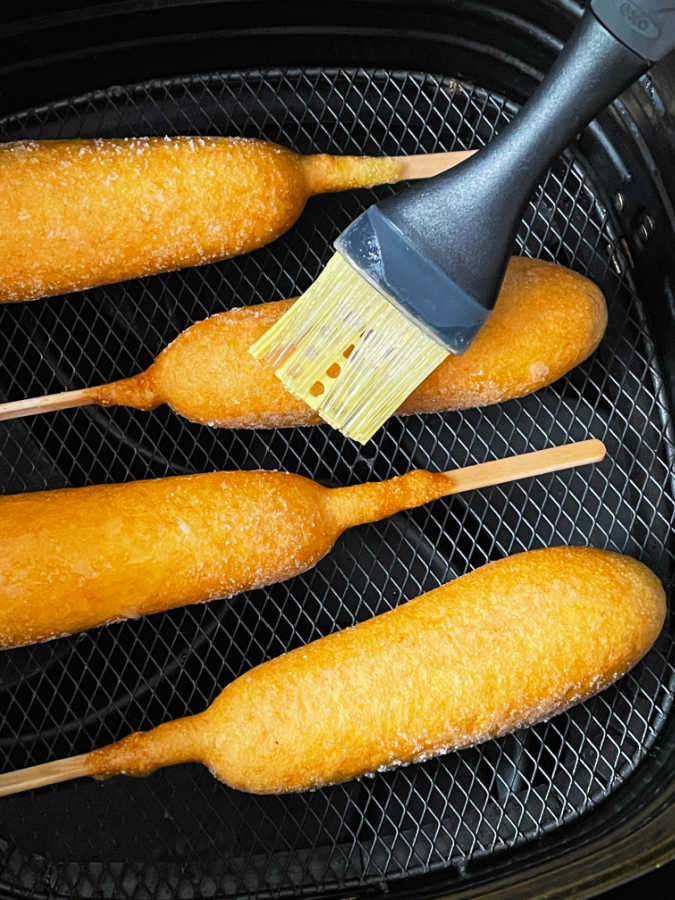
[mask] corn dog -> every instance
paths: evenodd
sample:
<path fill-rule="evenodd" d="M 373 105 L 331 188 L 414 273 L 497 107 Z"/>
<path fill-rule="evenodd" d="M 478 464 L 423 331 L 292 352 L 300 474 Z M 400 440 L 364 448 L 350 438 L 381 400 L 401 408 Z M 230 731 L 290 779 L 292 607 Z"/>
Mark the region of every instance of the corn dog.
<path fill-rule="evenodd" d="M 434 412 L 483 406 L 525 395 L 553 382 L 594 352 L 606 328 L 607 313 L 603 295 L 591 281 L 570 270 L 551 263 L 516 257 L 511 260 L 496 307 L 471 347 L 461 356 L 450 356 L 405 400 L 401 414 Z M 119 403 L 147 410 L 167 401 L 177 413 L 199 423 L 224 427 L 249 428 L 317 424 L 321 419 L 303 401 L 286 391 L 270 366 L 253 358 L 246 350 L 287 310 L 289 300 L 217 315 L 189 328 L 161 353 L 154 364 L 142 375 L 93 390 L 92 397 L 101 404 Z"/>
<path fill-rule="evenodd" d="M 95 140 L 26 141 L 0 144 L 0 303 L 27 300 L 219 260 L 255 249 L 277 238 L 297 220 L 310 195 L 431 175 L 461 161 L 469 152 L 393 158 L 339 157 L 322 154 L 302 157 L 276 144 L 252 139 L 207 137 L 180 137 Z"/>
<path fill-rule="evenodd" d="M 553 382 L 587 358 L 596 348 L 606 328 L 607 310 L 602 293 L 591 281 L 572 271 L 551 263 L 516 257 L 510 261 L 501 293 L 489 320 L 464 356 L 451 356 L 417 388 L 400 409 L 401 414 L 437 412 L 487 405 L 526 395 Z M 166 402 L 179 414 L 200 424 L 234 428 L 262 428 L 319 424 L 315 411 L 284 389 L 270 366 L 253 358 L 247 350 L 286 310 L 292 301 L 279 301 L 217 314 L 188 328 L 160 354 L 153 365 L 143 373 L 104 385 L 0 405 L 0 420 L 88 404 L 123 405 L 148 411 Z"/>
<path fill-rule="evenodd" d="M 559 547 L 519 554 L 487 565 L 364 623 L 321 639 L 261 665 L 232 682 L 204 712 L 158 726 L 87 754 L 0 776 L 0 795 L 80 776 L 146 775 L 161 767 L 184 762 L 202 762 L 216 778 L 240 790 L 263 794 L 307 790 L 414 762 L 497 737 L 549 717 L 598 692 L 624 674 L 647 652 L 661 630 L 665 616 L 665 596 L 660 580 L 641 563 L 619 554 L 588 548 Z"/>
<path fill-rule="evenodd" d="M 234 471 L 4 496 L 0 500 L 0 648 L 8 648 L 76 632 L 104 623 L 239 593 L 291 577 L 310 568 L 327 553 L 344 530 L 457 492 L 603 459 L 605 450 L 601 442 L 592 440 L 494 461 L 449 473 L 415 471 L 386 481 L 330 489 L 298 475 L 269 471 Z"/>

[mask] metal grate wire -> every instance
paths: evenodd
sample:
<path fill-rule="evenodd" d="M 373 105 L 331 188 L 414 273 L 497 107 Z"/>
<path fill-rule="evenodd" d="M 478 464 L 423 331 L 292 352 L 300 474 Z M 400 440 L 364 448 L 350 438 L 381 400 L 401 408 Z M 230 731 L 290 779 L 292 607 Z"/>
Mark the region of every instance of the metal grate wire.
<path fill-rule="evenodd" d="M 673 432 L 668 401 L 644 315 L 605 210 L 580 159 L 561 157 L 530 204 L 518 238 L 522 252 L 563 263 L 587 274 L 605 290 L 610 312 L 609 330 L 597 354 L 569 375 L 533 396 L 481 410 L 394 420 L 364 449 L 326 428 L 247 432 L 213 430 L 186 422 L 164 408 L 150 414 L 121 409 L 84 409 L 2 424 L 0 431 L 0 483 L 5 493 L 226 468 L 281 467 L 335 484 L 390 476 L 416 466 L 444 469 L 593 435 L 605 440 L 609 453 L 605 464 L 452 498 L 349 533 L 316 569 L 287 583 L 209 604 L 179 610 L 0 655 L 0 765 L 7 770 L 85 751 L 134 731 L 204 708 L 232 678 L 267 658 L 382 611 L 492 559 L 541 545 L 589 543 L 639 556 L 673 588 Z M 198 766 L 181 766 L 142 780 L 82 781 L 4 800 L 0 807 L 0 888 L 11 896 L 141 898 L 295 895 L 353 888 L 467 863 L 532 840 L 590 810 L 628 777 L 648 752 L 670 711 L 675 685 L 673 634 L 669 624 L 650 655 L 616 686 L 548 723 L 423 764 L 300 796 L 256 797 L 230 791 Z M 504 98 L 447 78 L 408 72 L 296 69 L 231 73 L 118 87 L 1 119 L 0 139 L 195 133 L 266 137 L 304 152 L 407 153 L 471 147 L 486 143 L 515 111 Z M 294 295 L 309 285 L 330 255 L 332 238 L 369 203 L 391 192 L 385 188 L 313 199 L 296 227 L 276 243 L 240 259 L 0 310 L 0 399 L 11 399 L 111 380 L 140 370 L 189 323 L 229 307 Z"/>

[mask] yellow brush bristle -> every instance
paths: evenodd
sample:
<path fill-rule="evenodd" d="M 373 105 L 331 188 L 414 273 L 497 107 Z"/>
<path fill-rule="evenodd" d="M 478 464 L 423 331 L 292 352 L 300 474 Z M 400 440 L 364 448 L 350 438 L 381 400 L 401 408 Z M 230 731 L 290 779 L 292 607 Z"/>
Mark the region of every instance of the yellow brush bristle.
<path fill-rule="evenodd" d="M 407 397 L 449 354 L 448 349 L 424 331 L 370 284 L 339 255 L 335 254 L 317 280 L 293 305 L 250 349 L 253 356 L 270 364 L 286 389 L 303 400 L 320 415 L 323 420 L 354 440 L 364 444 L 400 406 Z"/>

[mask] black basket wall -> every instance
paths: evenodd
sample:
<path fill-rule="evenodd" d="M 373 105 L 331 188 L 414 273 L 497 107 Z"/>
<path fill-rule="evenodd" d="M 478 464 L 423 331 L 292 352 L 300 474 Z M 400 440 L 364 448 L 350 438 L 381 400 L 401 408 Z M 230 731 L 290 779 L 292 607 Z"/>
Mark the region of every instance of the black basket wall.
<path fill-rule="evenodd" d="M 314 570 L 285 584 L 0 655 L 0 760 L 4 771 L 77 753 L 206 706 L 232 678 L 269 657 L 371 616 L 495 558 L 538 546 L 587 543 L 635 555 L 655 570 L 671 594 L 675 583 L 673 386 L 672 223 L 667 119 L 662 118 L 675 82 L 667 63 L 607 113 L 555 164 L 532 199 L 519 233 L 519 253 L 561 262 L 591 277 L 604 290 L 610 311 L 608 332 L 597 354 L 560 381 L 530 397 L 481 410 L 393 420 L 363 449 L 326 427 L 262 432 L 214 430 L 189 423 L 163 407 L 153 413 L 89 408 L 7 423 L 0 428 L 0 491 L 7 493 L 230 468 L 285 468 L 335 485 L 384 478 L 418 467 L 445 469 L 591 436 L 605 440 L 609 454 L 604 464 L 444 500 L 348 534 Z M 649 864 L 639 836 L 654 856 L 671 853 L 667 840 L 646 839 L 655 822 L 673 821 L 667 774 L 673 739 L 674 635 L 669 622 L 653 651 L 626 678 L 591 701 L 532 729 L 430 762 L 305 795 L 256 798 L 227 789 L 197 765 L 167 769 L 145 780 L 82 781 L 5 799 L 0 804 L 0 895 L 10 897 L 188 898 L 375 893 L 517 892 L 566 863 L 552 889 L 587 891 L 599 866 L 607 881 Z M 301 152 L 395 154 L 477 147 L 489 141 L 512 115 L 573 24 L 573 3 L 527 4 L 345 4 L 330 12 L 252 3 L 169 5 L 150 12 L 108 7 L 8 26 L 0 85 L 0 139 L 167 134 L 240 134 L 278 141 Z M 331 253 L 331 240 L 366 206 L 392 188 L 315 198 L 291 232 L 263 250 L 231 261 L 0 310 L 0 400 L 13 399 L 103 382 L 139 371 L 189 323 L 224 309 L 297 294 L 312 282 Z M 620 842 L 628 823 L 635 837 L 630 855 Z"/>

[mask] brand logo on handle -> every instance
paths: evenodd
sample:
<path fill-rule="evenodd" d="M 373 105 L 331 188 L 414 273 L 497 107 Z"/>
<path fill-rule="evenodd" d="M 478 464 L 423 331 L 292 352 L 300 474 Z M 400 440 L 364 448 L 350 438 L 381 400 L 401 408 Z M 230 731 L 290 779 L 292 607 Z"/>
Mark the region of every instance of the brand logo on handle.
<path fill-rule="evenodd" d="M 644 37 L 652 39 L 660 36 L 660 29 L 656 23 L 642 10 L 634 3 L 629 0 L 624 0 L 619 5 L 619 11 L 626 22 L 632 29 Z"/>

